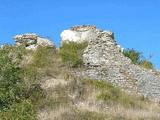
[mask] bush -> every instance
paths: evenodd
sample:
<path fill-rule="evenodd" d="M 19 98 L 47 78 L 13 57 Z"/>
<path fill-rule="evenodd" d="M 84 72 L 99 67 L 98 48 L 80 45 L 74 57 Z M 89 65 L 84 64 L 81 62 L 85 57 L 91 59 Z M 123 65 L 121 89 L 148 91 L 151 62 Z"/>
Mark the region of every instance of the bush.
<path fill-rule="evenodd" d="M 72 67 L 78 67 L 83 65 L 82 55 L 84 50 L 87 46 L 87 45 L 86 41 L 85 43 L 79 43 L 72 42 L 68 43 L 64 43 L 60 49 L 60 54 L 63 61 L 63 62 Z"/>
<path fill-rule="evenodd" d="M 145 59 L 144 58 L 142 54 L 142 53 L 139 52 L 133 49 L 128 49 L 123 51 L 124 56 L 125 56 L 131 59 L 132 63 L 135 64 L 142 66 L 143 68 L 150 69 L 154 69 L 154 68 L 153 64 L 149 61 Z"/>
<path fill-rule="evenodd" d="M 142 60 L 139 64 L 141 66 L 147 69 L 154 69 L 154 67 L 152 63 L 150 61 L 146 60 Z"/>
<path fill-rule="evenodd" d="M 129 58 L 130 58 L 133 64 L 139 64 L 140 61 L 142 56 L 141 57 L 141 53 L 133 49 L 128 49 L 123 51 L 124 56 L 125 56 Z"/>
<path fill-rule="evenodd" d="M 22 82 L 21 79 L 23 71 L 22 70 L 18 65 L 22 55 L 21 56 L 18 50 L 18 53 L 12 51 L 15 49 L 11 47 L 5 47 L 5 48 L 0 50 L 0 110 L 2 110 L 9 107 L 12 103 L 16 101 L 17 96 L 16 92 L 20 83 Z M 12 55 L 17 56 L 19 57 L 13 58 Z"/>
<path fill-rule="evenodd" d="M 35 107 L 39 107 L 39 102 L 41 102 L 41 100 L 45 98 L 46 94 L 45 96 L 45 91 L 41 88 L 40 84 L 32 84 L 28 90 L 27 93 L 27 98 L 33 103 Z"/>
<path fill-rule="evenodd" d="M 30 80 L 30 76 L 25 76 L 26 72 L 24 68 L 22 68 L 21 63 L 23 60 L 24 53 L 28 52 L 23 49 L 25 48 L 19 47 L 6 46 L 2 49 L 0 49 L 0 118 L 8 120 L 26 120 L 30 119 L 31 120 L 35 120 L 36 118 L 36 113 L 35 111 L 37 103 L 40 99 L 44 98 L 44 92 L 40 85 L 36 83 L 33 84 Z M 24 78 L 27 77 L 27 80 Z"/>
<path fill-rule="evenodd" d="M 0 113 L 0 119 L 5 120 L 37 120 L 36 111 L 34 108 L 34 107 L 30 101 L 26 100 L 27 101 L 23 101 L 19 103 L 14 103 L 13 106 L 12 104 L 8 110 L 1 112 Z"/>

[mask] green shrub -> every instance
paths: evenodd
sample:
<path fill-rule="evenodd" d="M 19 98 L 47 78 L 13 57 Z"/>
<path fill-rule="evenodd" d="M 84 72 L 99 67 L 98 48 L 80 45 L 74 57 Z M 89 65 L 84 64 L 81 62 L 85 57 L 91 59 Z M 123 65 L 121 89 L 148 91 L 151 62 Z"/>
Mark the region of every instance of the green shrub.
<path fill-rule="evenodd" d="M 142 60 L 139 64 L 141 66 L 147 69 L 154 69 L 154 67 L 152 63 L 150 61 L 146 60 Z"/>
<path fill-rule="evenodd" d="M 27 77 L 26 72 L 24 68 L 22 68 L 21 63 L 23 60 L 24 53 L 28 52 L 21 47 L 6 46 L 2 49 L 0 49 L 0 118 L 8 120 L 26 120 L 30 119 L 31 120 L 35 120 L 36 118 L 36 113 L 35 111 L 38 101 L 44 98 L 44 92 L 40 85 L 36 83 L 32 83 L 31 78 L 27 73 Z M 34 72 L 31 69 L 30 72 Z"/>
<path fill-rule="evenodd" d="M 0 49 L 1 53 L 6 54 L 8 54 L 8 56 L 12 61 L 13 62 L 18 64 L 16 65 L 19 65 L 21 61 L 23 58 L 23 57 L 26 53 L 27 52 L 23 46 L 17 46 L 19 47 L 14 46 L 6 45 L 2 48 L 4 49 Z"/>
<path fill-rule="evenodd" d="M 72 42 L 68 43 L 64 43 L 60 49 L 60 54 L 63 61 L 63 62 L 72 67 L 78 67 L 83 65 L 82 55 L 84 50 L 87 46 L 87 45 L 86 41 L 85 43 L 79 43 Z"/>
<path fill-rule="evenodd" d="M 149 61 L 145 59 L 144 58 L 142 54 L 142 53 L 139 52 L 133 49 L 128 49 L 123 51 L 124 56 L 125 56 L 131 59 L 132 63 L 135 64 L 142 66 L 143 68 L 150 69 L 154 69 L 154 68 L 153 64 Z"/>
<path fill-rule="evenodd" d="M 129 58 L 130 58 L 133 64 L 139 64 L 140 61 L 142 56 L 141 57 L 141 53 L 133 49 L 128 49 L 123 51 L 124 56 L 125 56 Z"/>
<path fill-rule="evenodd" d="M 42 99 L 43 101 L 44 97 L 45 99 L 46 93 L 41 87 L 40 84 L 32 84 L 29 88 L 27 92 L 27 97 L 32 103 L 35 107 L 39 107 L 39 105 Z"/>
<path fill-rule="evenodd" d="M 1 110 L 0 114 L 0 119 L 3 120 L 37 120 L 36 111 L 34 108 L 34 107 L 30 101 L 26 100 L 27 101 L 23 101 L 19 103 L 15 103 L 12 105 L 11 105 L 9 109 L 2 112 Z"/>
<path fill-rule="evenodd" d="M 18 53 L 12 51 L 15 49 L 11 47 L 5 47 L 5 48 L 0 50 L 0 110 L 2 110 L 9 106 L 10 105 L 15 101 L 16 101 L 17 96 L 16 92 L 18 88 L 18 85 L 22 82 L 21 80 L 23 71 L 22 70 L 18 65 L 22 55 L 21 55 L 18 50 Z M 17 56 L 19 57 L 14 58 L 11 56 Z"/>

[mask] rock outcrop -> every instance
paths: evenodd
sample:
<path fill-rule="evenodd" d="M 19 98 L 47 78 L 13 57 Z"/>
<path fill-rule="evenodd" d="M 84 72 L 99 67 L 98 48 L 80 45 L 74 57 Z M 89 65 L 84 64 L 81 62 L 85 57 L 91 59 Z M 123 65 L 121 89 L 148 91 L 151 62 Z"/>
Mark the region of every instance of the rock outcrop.
<path fill-rule="evenodd" d="M 41 37 L 36 34 L 32 33 L 25 33 L 27 34 L 16 35 L 14 38 L 17 46 L 23 45 L 27 48 L 25 49 L 30 49 L 34 50 L 39 46 L 51 47 L 55 47 L 53 43 L 53 41 L 52 43 L 49 39 L 43 38 Z"/>
<path fill-rule="evenodd" d="M 123 88 L 131 93 L 134 92 L 144 95 L 146 97 L 151 98 L 156 100 L 160 100 L 160 76 L 155 74 L 157 72 L 152 70 L 148 70 L 136 65 L 132 64 L 130 59 L 125 57 L 121 51 L 122 49 L 116 42 L 114 39 L 114 35 L 113 33 L 109 31 L 105 31 L 97 29 L 95 26 L 75 26 L 77 27 L 72 27 L 71 29 L 63 31 L 61 35 L 62 41 L 62 43 L 65 42 L 71 41 L 79 43 L 79 42 L 88 41 L 88 46 L 85 50 L 83 56 L 83 60 L 85 65 L 87 69 L 78 74 L 89 77 L 93 79 L 101 80 L 105 80 Z"/>

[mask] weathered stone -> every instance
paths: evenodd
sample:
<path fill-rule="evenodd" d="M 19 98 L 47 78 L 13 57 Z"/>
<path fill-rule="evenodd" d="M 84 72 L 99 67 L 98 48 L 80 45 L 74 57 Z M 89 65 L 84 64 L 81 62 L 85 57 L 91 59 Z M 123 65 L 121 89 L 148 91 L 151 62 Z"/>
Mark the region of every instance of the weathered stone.
<path fill-rule="evenodd" d="M 18 45 L 24 45 L 29 46 L 37 43 L 37 38 L 38 36 L 37 35 L 32 33 L 31 34 L 29 33 L 25 33 L 27 34 L 17 35 L 14 37 L 16 44 L 16 45 L 20 46 Z"/>
<path fill-rule="evenodd" d="M 150 70 L 145 69 L 139 66 L 132 64 L 130 59 L 125 57 L 122 52 L 124 50 L 116 42 L 114 39 L 114 35 L 112 32 L 100 30 L 90 26 L 89 27 L 85 26 L 78 26 L 68 30 L 66 30 L 61 34 L 62 42 L 71 41 L 78 42 L 87 41 L 88 45 L 83 54 L 83 61 L 87 69 L 79 73 L 80 75 L 94 79 L 101 80 L 105 80 L 112 83 L 125 89 L 129 92 L 135 92 L 156 100 L 160 100 L 160 75 L 158 71 Z M 84 38 L 82 37 L 85 33 L 86 36 Z"/>
<path fill-rule="evenodd" d="M 96 26 L 90 25 L 78 25 L 80 26 L 75 26 L 71 27 L 71 30 L 74 31 L 82 31 L 82 32 L 90 30 L 95 30 L 96 28 Z"/>
<path fill-rule="evenodd" d="M 53 41 L 52 43 L 49 39 L 43 38 L 41 37 L 36 34 L 32 33 L 25 33 L 27 34 L 16 35 L 14 38 L 17 46 L 21 46 L 22 45 L 26 47 L 26 49 L 28 49 L 35 50 L 38 46 L 47 47 L 55 47 L 53 43 Z"/>
<path fill-rule="evenodd" d="M 91 39 L 95 39 L 94 38 L 96 35 L 95 30 L 96 30 L 95 26 L 75 26 L 68 30 L 64 30 L 61 34 L 60 37 L 61 35 L 61 44 L 65 43 L 66 42 L 77 42 L 79 43 L 87 41 Z"/>

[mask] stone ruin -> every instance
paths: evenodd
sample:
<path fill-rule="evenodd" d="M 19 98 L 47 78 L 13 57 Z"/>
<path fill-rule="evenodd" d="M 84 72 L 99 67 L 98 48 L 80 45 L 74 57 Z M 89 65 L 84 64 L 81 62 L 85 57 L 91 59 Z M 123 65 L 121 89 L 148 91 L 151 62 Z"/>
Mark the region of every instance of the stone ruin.
<path fill-rule="evenodd" d="M 60 36 L 61 36 L 61 44 L 64 43 L 72 42 L 76 42 L 78 43 L 88 41 L 92 39 L 96 39 L 95 38 L 97 35 L 96 31 L 97 32 L 96 26 L 86 25 L 82 25 L 80 26 L 76 26 L 69 28 L 71 29 L 65 30 L 63 31 Z M 113 38 L 114 36 L 113 32 L 107 31 L 106 30 L 106 34 L 107 34 L 111 37 Z"/>
<path fill-rule="evenodd" d="M 151 98 L 155 100 L 160 100 L 160 75 L 158 71 L 145 69 L 137 65 L 132 64 L 130 59 L 125 57 L 122 52 L 123 47 L 122 49 L 117 43 L 114 39 L 114 35 L 113 33 L 109 31 L 105 31 L 98 29 L 94 26 L 78 26 L 74 27 L 70 28 L 72 29 L 64 30 L 61 34 L 61 42 L 78 42 L 76 43 L 87 41 L 88 45 L 84 52 L 83 56 L 83 60 L 86 67 L 86 70 L 77 72 L 79 75 L 99 80 L 104 80 L 109 82 L 126 90 L 131 93 L 137 93 L 149 98 Z"/>
<path fill-rule="evenodd" d="M 70 28 L 70 30 L 75 31 L 82 31 L 95 30 L 96 28 L 96 26 L 88 25 L 82 25 L 78 26 L 74 26 Z"/>
<path fill-rule="evenodd" d="M 114 33 L 110 31 L 106 31 L 98 29 L 94 26 L 87 25 L 84 25 L 80 26 L 75 26 L 67 30 L 64 30 L 61 34 L 61 44 L 71 42 L 76 42 L 78 43 L 85 42 L 89 43 L 83 54 L 83 61 L 85 66 L 86 66 L 85 70 L 79 71 L 77 69 L 77 74 L 81 76 L 93 79 L 102 80 L 108 81 L 109 82 L 116 86 L 118 86 L 126 90 L 130 93 L 137 93 L 154 100 L 160 101 L 160 72 L 159 72 L 155 70 L 151 70 L 145 69 L 137 65 L 132 64 L 130 59 L 125 57 L 122 52 L 123 48 L 118 44 L 117 43 L 114 38 Z M 17 46 L 24 45 L 27 49 L 36 50 L 38 46 L 42 46 L 51 47 L 55 48 L 54 44 L 48 39 L 44 38 L 41 37 L 36 34 L 30 33 L 25 33 L 27 34 L 16 35 L 14 38 Z"/>
<path fill-rule="evenodd" d="M 37 35 L 38 34 L 30 33 L 25 33 L 27 34 L 23 34 L 14 36 L 15 41 L 17 46 L 21 46 L 22 45 L 26 47 L 26 49 L 29 49 L 34 50 L 39 46 L 51 47 L 55 47 L 53 43 L 53 42 L 46 38 L 43 38 Z"/>

